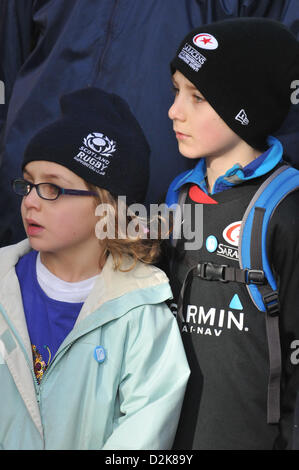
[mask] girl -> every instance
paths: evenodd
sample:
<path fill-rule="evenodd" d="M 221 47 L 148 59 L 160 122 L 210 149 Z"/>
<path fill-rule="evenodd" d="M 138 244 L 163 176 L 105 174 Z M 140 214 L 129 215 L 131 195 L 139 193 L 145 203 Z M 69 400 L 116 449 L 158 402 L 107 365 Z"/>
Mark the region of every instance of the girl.
<path fill-rule="evenodd" d="M 0 444 L 3 449 L 168 449 L 172 445 L 189 371 L 175 320 L 164 302 L 171 297 L 168 281 L 163 272 L 150 265 L 159 253 L 159 242 L 142 237 L 110 239 L 104 237 L 100 226 L 95 227 L 100 219 L 94 214 L 97 204 L 110 204 L 110 215 L 117 226 L 121 215 L 117 213 L 117 197 L 126 195 L 128 203 L 141 202 L 145 194 L 148 176 L 149 149 L 140 127 L 122 98 L 89 87 L 66 95 L 61 100 L 62 114 L 56 121 L 40 130 L 31 140 L 26 150 L 23 163 L 23 177 L 13 181 L 13 190 L 23 197 L 21 211 L 28 239 L 0 250 L 0 383 L 1 391 L 0 414 Z"/>

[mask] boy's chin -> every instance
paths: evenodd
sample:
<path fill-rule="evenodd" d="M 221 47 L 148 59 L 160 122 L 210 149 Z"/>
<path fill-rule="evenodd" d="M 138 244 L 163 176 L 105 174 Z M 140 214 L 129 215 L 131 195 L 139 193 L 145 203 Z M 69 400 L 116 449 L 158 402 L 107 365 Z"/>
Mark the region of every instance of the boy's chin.
<path fill-rule="evenodd" d="M 179 150 L 181 155 L 186 158 L 190 160 L 193 160 L 198 159 L 203 157 L 201 155 L 185 152 L 183 152 Z"/>
<path fill-rule="evenodd" d="M 200 152 L 192 151 L 191 149 L 185 148 L 187 147 L 181 144 L 179 144 L 178 149 L 181 155 L 186 158 L 192 160 L 201 158 L 202 156 Z"/>

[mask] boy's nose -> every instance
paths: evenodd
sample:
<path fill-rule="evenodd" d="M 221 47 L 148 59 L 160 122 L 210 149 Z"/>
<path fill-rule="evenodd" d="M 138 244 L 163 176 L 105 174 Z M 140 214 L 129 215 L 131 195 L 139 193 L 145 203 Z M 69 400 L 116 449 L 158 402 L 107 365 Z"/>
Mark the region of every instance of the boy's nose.
<path fill-rule="evenodd" d="M 172 120 L 178 120 L 183 121 L 185 118 L 183 110 L 178 99 L 179 98 L 176 98 L 173 103 L 168 112 L 168 117 Z"/>

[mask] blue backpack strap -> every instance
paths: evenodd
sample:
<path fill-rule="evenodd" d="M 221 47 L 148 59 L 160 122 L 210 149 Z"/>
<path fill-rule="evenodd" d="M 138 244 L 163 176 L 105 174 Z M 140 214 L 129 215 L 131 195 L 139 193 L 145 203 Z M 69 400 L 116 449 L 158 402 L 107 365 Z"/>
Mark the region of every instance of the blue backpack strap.
<path fill-rule="evenodd" d="M 299 171 L 287 165 L 283 165 L 274 172 L 261 186 L 252 199 L 244 215 L 241 226 L 239 248 L 239 261 L 241 269 L 254 269 L 251 260 L 252 229 L 256 208 L 261 208 L 264 212 L 262 228 L 262 239 L 261 243 L 262 249 L 262 262 L 264 273 L 271 288 L 276 292 L 277 285 L 268 260 L 266 242 L 268 223 L 275 209 L 284 198 L 292 192 L 299 189 Z M 248 286 L 249 293 L 253 302 L 258 309 L 265 312 L 266 308 L 259 290 L 259 286 L 250 283 Z"/>
<path fill-rule="evenodd" d="M 261 279 L 265 277 L 266 282 L 247 284 L 247 288 L 253 302 L 259 310 L 265 312 L 267 337 L 268 343 L 270 369 L 268 385 L 267 423 L 278 423 L 280 418 L 280 388 L 281 366 L 281 351 L 279 329 L 279 302 L 276 282 L 268 260 L 266 243 L 268 223 L 275 209 L 286 196 L 299 188 L 299 172 L 293 168 L 285 165 L 276 170 L 263 184 L 252 199 L 244 215 L 241 227 L 239 249 L 239 261 L 241 269 L 247 270 L 256 273 L 256 278 L 260 274 Z"/>

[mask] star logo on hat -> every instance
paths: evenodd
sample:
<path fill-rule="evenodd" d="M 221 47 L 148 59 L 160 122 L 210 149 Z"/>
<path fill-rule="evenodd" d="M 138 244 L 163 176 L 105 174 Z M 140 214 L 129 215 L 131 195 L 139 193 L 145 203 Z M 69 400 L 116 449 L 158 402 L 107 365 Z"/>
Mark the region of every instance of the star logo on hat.
<path fill-rule="evenodd" d="M 204 49 L 208 49 L 212 50 L 218 48 L 218 42 L 216 38 L 210 34 L 208 33 L 202 33 L 195 35 L 193 38 L 193 43 L 198 47 Z"/>

